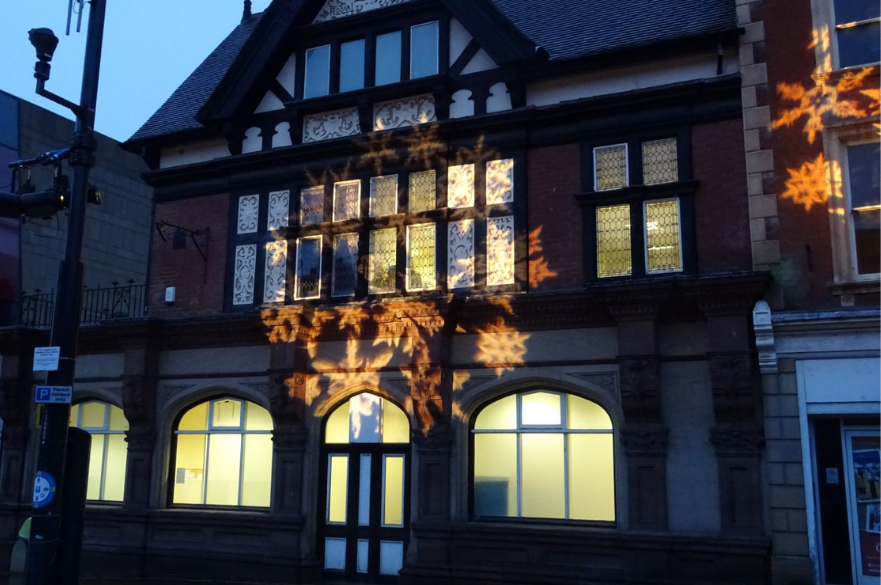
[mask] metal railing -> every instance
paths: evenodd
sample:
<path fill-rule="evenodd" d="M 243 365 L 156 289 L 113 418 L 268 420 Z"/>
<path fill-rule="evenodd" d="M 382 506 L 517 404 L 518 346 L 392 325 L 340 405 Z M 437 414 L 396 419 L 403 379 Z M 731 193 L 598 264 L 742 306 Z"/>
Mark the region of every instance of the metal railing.
<path fill-rule="evenodd" d="M 84 287 L 80 319 L 81 325 L 97 324 L 102 322 L 122 319 L 144 317 L 146 313 L 145 284 L 136 285 L 134 280 L 129 280 L 127 284 L 112 283 L 112 288 L 92 288 Z M 38 290 L 35 295 L 22 294 L 22 303 L 21 322 L 22 326 L 40 329 L 51 328 L 54 314 L 55 292 L 43 293 Z"/>

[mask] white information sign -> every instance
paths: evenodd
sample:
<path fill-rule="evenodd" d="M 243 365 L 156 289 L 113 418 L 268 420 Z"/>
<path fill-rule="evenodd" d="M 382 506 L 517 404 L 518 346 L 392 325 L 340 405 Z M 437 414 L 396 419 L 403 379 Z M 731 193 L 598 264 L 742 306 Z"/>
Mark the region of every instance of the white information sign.
<path fill-rule="evenodd" d="M 72 396 L 72 386 L 37 386 L 35 394 L 35 403 L 42 404 L 70 404 Z"/>
<path fill-rule="evenodd" d="M 40 347 L 34 349 L 33 371 L 57 371 L 60 357 L 60 347 Z"/>

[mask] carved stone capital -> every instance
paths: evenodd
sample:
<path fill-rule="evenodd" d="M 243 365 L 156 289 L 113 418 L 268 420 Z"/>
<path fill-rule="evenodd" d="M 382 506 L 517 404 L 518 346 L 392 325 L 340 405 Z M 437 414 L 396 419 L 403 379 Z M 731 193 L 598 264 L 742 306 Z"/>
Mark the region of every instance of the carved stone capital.
<path fill-rule="evenodd" d="M 420 424 L 422 434 L 427 436 L 436 430 L 444 428 L 447 422 L 444 412 L 443 397 L 441 393 L 442 372 L 440 368 L 416 366 L 405 372 L 410 381 L 410 395 L 412 399 L 414 411 Z"/>
<path fill-rule="evenodd" d="M 667 450 L 668 438 L 668 429 L 659 425 L 631 425 L 623 428 L 620 433 L 621 442 L 627 455 L 665 455 Z"/>
<path fill-rule="evenodd" d="M 306 379 L 304 374 L 287 370 L 270 371 L 269 376 L 270 380 L 269 389 L 270 411 L 277 426 L 283 426 L 298 425 L 302 423 L 303 417 L 303 390 L 305 386 Z"/>
<path fill-rule="evenodd" d="M 716 449 L 717 454 L 739 456 L 758 456 L 765 442 L 763 429 L 757 426 L 720 426 L 712 429 L 710 435 L 710 441 Z"/>
<path fill-rule="evenodd" d="M 155 419 L 157 384 L 155 379 L 147 376 L 126 376 L 123 381 L 122 398 L 124 414 L 131 428 L 155 430 Z"/>
<path fill-rule="evenodd" d="M 155 427 L 151 426 L 136 425 L 130 426 L 129 430 L 125 432 L 129 450 L 151 450 L 155 447 L 157 435 Z"/>
<path fill-rule="evenodd" d="M 756 417 L 759 411 L 760 392 L 753 374 L 753 356 L 748 353 L 732 353 L 728 354 L 710 354 L 710 371 L 715 413 L 717 420 L 722 422 L 752 420 Z"/>
<path fill-rule="evenodd" d="M 418 432 L 413 432 L 413 441 L 418 450 L 424 452 L 450 453 L 453 439 L 453 433 L 447 425 L 433 427 L 425 434 Z"/>
<path fill-rule="evenodd" d="M 305 429 L 301 427 L 284 425 L 286 426 L 277 426 L 272 433 L 273 449 L 277 452 L 300 453 L 306 450 L 307 434 Z"/>
<path fill-rule="evenodd" d="M 620 385 L 621 397 L 626 419 L 630 422 L 653 422 L 660 419 L 660 363 L 656 356 L 638 358 L 619 358 Z"/>

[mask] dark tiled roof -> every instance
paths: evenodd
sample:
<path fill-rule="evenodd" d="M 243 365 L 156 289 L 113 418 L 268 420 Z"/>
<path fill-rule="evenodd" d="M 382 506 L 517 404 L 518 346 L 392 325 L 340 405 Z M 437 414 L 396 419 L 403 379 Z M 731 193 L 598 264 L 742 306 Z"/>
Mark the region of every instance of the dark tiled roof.
<path fill-rule="evenodd" d="M 736 25 L 734 0 L 492 0 L 493 4 L 528 38 L 547 51 L 552 60 L 572 59 L 613 51 L 658 43 L 670 40 L 733 29 Z"/>
<path fill-rule="evenodd" d="M 736 26 L 734 0 L 490 0 L 502 14 L 507 18 L 530 40 L 547 51 L 551 60 L 566 60 L 655 44 L 676 39 L 731 30 Z M 197 120 L 197 113 L 210 97 L 259 22 L 261 14 L 257 14 L 240 24 L 190 76 L 152 117 L 129 140 L 142 140 L 203 127 Z"/>
<path fill-rule="evenodd" d="M 134 141 L 152 138 L 172 133 L 202 128 L 197 119 L 198 112 L 214 91 L 259 22 L 261 14 L 256 14 L 237 26 L 226 38 L 193 72 L 160 108 L 144 124 L 129 140 Z"/>

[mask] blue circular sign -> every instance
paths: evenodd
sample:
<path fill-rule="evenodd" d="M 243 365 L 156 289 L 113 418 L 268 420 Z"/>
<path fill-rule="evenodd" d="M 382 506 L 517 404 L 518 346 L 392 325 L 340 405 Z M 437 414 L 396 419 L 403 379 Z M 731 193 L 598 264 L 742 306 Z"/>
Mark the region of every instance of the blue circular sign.
<path fill-rule="evenodd" d="M 56 482 L 52 475 L 43 471 L 37 471 L 35 478 L 34 485 L 33 504 L 35 508 L 41 508 L 46 506 L 54 499 L 56 490 Z"/>

